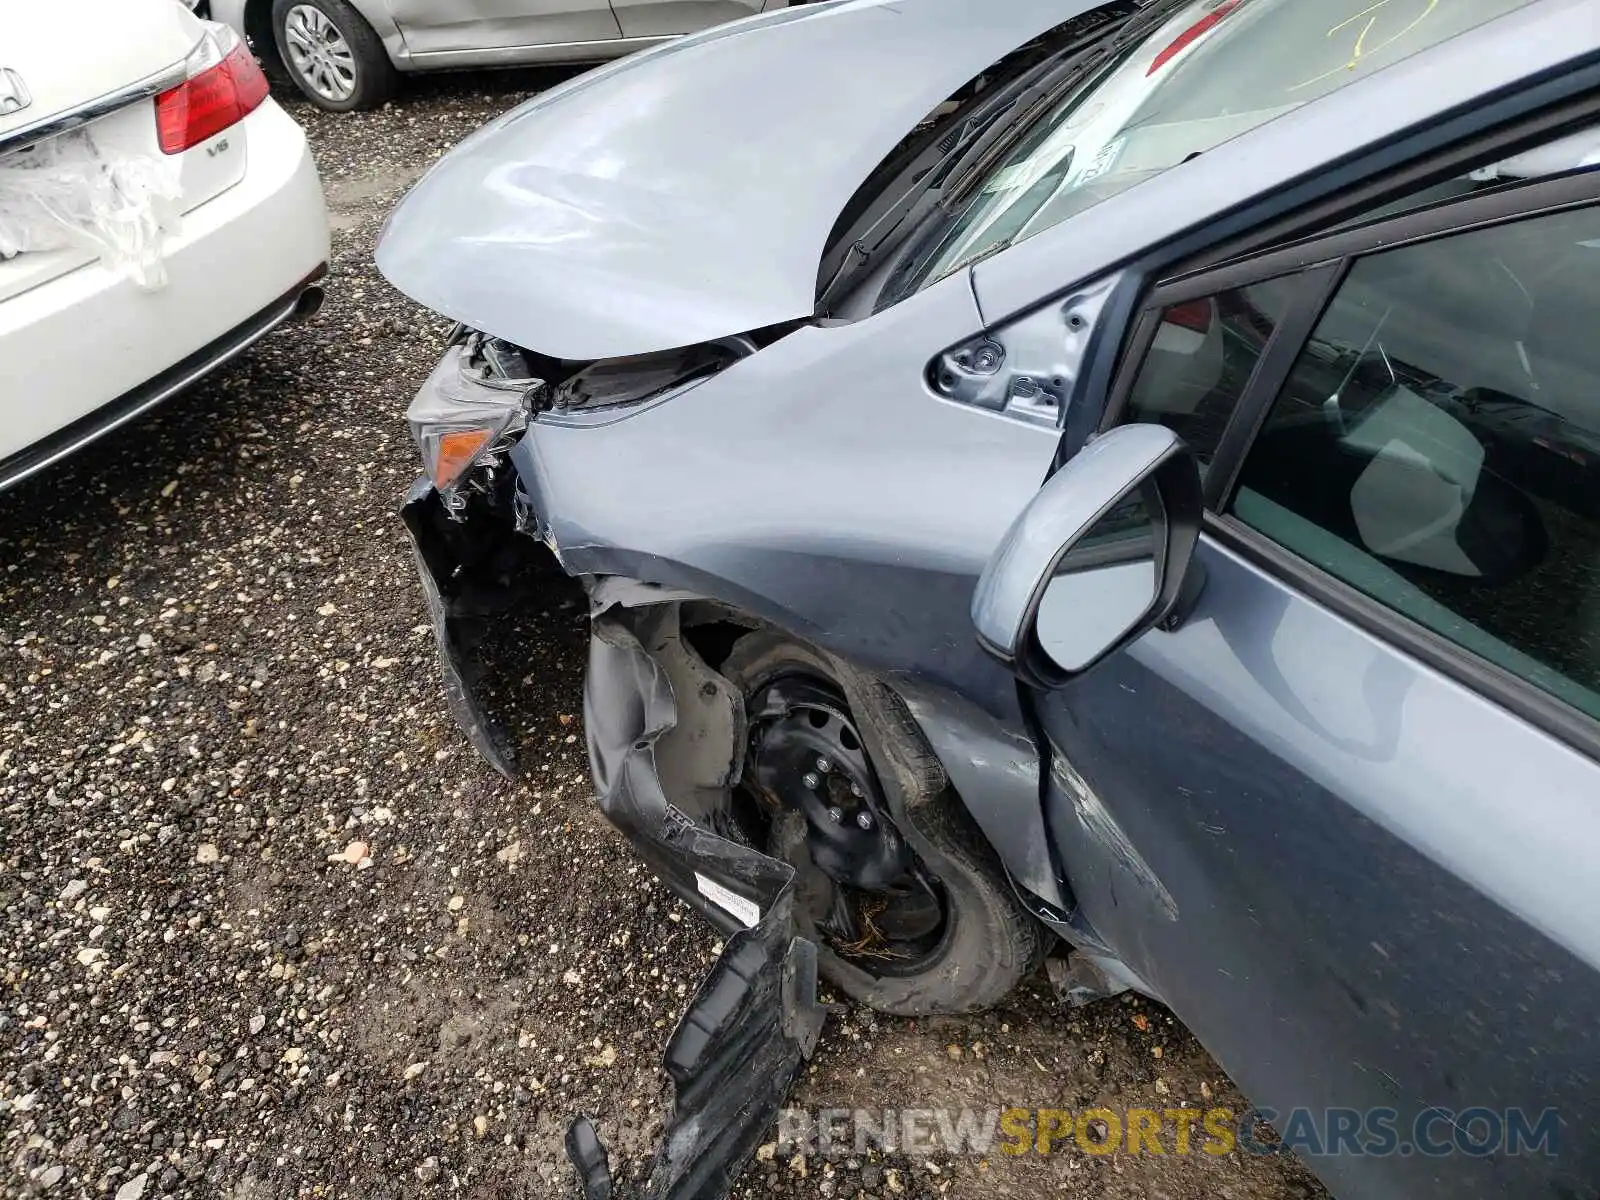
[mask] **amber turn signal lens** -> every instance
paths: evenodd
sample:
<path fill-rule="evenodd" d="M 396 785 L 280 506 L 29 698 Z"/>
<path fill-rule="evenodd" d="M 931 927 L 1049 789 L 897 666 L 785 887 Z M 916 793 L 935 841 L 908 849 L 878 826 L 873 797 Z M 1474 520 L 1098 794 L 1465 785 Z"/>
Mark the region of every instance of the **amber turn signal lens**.
<path fill-rule="evenodd" d="M 479 429 L 450 431 L 440 435 L 437 441 L 437 449 L 432 471 L 432 480 L 436 488 L 443 488 L 455 482 L 472 464 L 476 457 L 489 441 L 492 435 L 492 431 Z"/>

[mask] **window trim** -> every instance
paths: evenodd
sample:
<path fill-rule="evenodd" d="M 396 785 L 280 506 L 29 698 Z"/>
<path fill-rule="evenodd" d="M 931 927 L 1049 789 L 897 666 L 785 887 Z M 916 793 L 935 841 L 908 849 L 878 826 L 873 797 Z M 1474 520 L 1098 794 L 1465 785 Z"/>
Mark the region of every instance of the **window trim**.
<path fill-rule="evenodd" d="M 1345 278 L 1350 259 L 1322 263 L 1302 271 L 1288 311 L 1269 340 L 1225 426 L 1204 484 L 1206 508 L 1221 511 L 1235 484 L 1243 462 L 1271 408 L 1270 401 L 1252 413 L 1245 410 L 1246 401 L 1257 395 L 1277 397 L 1322 315 Z"/>
<path fill-rule="evenodd" d="M 1161 312 L 1169 306 L 1281 277 L 1303 276 L 1302 288 L 1314 293 L 1320 281 L 1325 286 L 1321 302 L 1295 351 L 1296 357 L 1350 264 L 1359 257 L 1566 210 L 1589 207 L 1600 201 L 1600 166 L 1449 201 L 1366 225 L 1329 233 L 1317 239 L 1267 251 L 1252 258 L 1233 260 L 1213 268 L 1177 275 L 1148 289 L 1139 308 L 1132 335 L 1126 340 L 1098 430 L 1103 433 L 1121 423 L 1138 371 L 1154 338 Z M 1271 380 L 1258 369 L 1251 377 L 1230 421 L 1230 426 Z M 1291 317 L 1282 322 L 1264 349 L 1263 360 L 1274 354 L 1276 344 L 1308 298 L 1304 290 L 1291 300 Z M 1331 285 L 1319 273 L 1335 271 Z M 1277 396 L 1272 388 L 1266 403 Z"/>
<path fill-rule="evenodd" d="M 1298 270 L 1318 265 L 1318 249 L 1336 239 L 1434 213 L 1468 201 L 1490 201 L 1493 197 L 1515 195 L 1546 180 L 1422 208 L 1373 225 L 1322 233 L 1330 223 L 1357 217 L 1365 210 L 1452 177 L 1473 166 L 1530 150 L 1550 140 L 1600 124 L 1600 88 L 1592 88 L 1488 129 L 1479 129 L 1452 145 L 1402 164 L 1374 178 L 1184 256 L 1152 272 L 1155 282 L 1140 288 L 1141 296 L 1112 362 L 1112 378 L 1095 432 L 1104 432 L 1118 423 L 1132 384 L 1130 364 L 1141 363 L 1155 334 L 1151 310 L 1182 300 L 1204 297 L 1229 286 L 1228 280 L 1237 272 L 1240 284 L 1271 277 L 1258 271 L 1261 262 L 1282 255 L 1291 264 L 1296 253 L 1303 259 Z M 1529 84 L 1528 92 L 1536 94 L 1561 81 L 1547 79 Z M 1293 274 L 1296 267 L 1287 265 L 1277 274 Z"/>
<path fill-rule="evenodd" d="M 1372 254 L 1581 208 L 1600 208 L 1600 168 L 1591 168 L 1452 200 L 1361 225 L 1172 276 L 1147 289 L 1119 362 L 1099 427 L 1101 433 L 1122 423 L 1134 382 L 1154 339 L 1161 312 L 1170 305 L 1283 276 L 1301 275 L 1286 316 L 1267 343 L 1224 428 L 1206 478 L 1204 532 L 1314 603 L 1321 604 L 1385 643 L 1436 670 L 1590 758 L 1600 761 L 1600 718 L 1593 717 L 1337 578 L 1227 514 L 1244 460 L 1294 364 L 1354 262 Z M 1458 164 L 1478 160 L 1485 146 L 1481 141 L 1468 152 L 1453 153 L 1449 160 Z M 1408 181 L 1429 177 L 1434 172 L 1414 167 L 1404 176 Z"/>
<path fill-rule="evenodd" d="M 1204 497 L 1207 508 L 1216 508 L 1233 481 L 1265 409 L 1256 421 L 1240 421 L 1239 412 L 1247 398 L 1263 390 L 1275 396 L 1286 379 L 1326 305 L 1344 277 L 1344 263 L 1337 259 L 1280 275 L 1265 274 L 1251 282 L 1298 275 L 1285 315 L 1269 336 L 1224 427 L 1204 481 Z M 1167 287 L 1159 285 L 1149 295 L 1128 343 L 1128 349 L 1097 431 L 1103 433 L 1123 423 L 1131 395 L 1160 326 L 1162 315 L 1170 306 L 1194 299 L 1210 298 L 1233 287 L 1198 287 L 1214 278 L 1208 275 Z"/>
<path fill-rule="evenodd" d="M 1332 276 L 1320 276 L 1324 288 L 1313 319 L 1291 351 L 1269 343 L 1264 359 L 1270 355 L 1282 369 L 1275 378 L 1260 370 L 1253 374 L 1230 417 L 1211 470 L 1226 472 L 1229 486 L 1206 500 L 1220 513 L 1231 499 L 1244 458 L 1307 340 L 1351 267 L 1359 260 L 1372 255 L 1568 211 L 1600 206 L 1600 171 L 1598 167 L 1475 196 L 1408 213 L 1364 227 L 1336 232 L 1309 247 L 1291 247 L 1226 267 L 1218 273 L 1185 280 L 1185 288 L 1204 279 L 1224 279 L 1205 294 L 1293 272 L 1282 268 L 1309 250 L 1324 251 L 1312 255 L 1313 264 L 1300 269 L 1308 281 L 1294 303 L 1297 309 L 1314 287 L 1320 271 L 1332 266 Z M 1236 435 L 1235 425 L 1250 426 L 1249 436 Z M 1224 445 L 1233 453 L 1232 459 L 1223 459 Z"/>
<path fill-rule="evenodd" d="M 1319 232 L 1336 222 L 1353 218 L 1375 206 L 1457 176 L 1478 164 L 1508 157 L 1600 123 L 1600 90 L 1589 90 L 1478 133 L 1444 149 L 1400 165 L 1393 170 L 1328 197 L 1305 208 L 1257 226 L 1189 257 L 1168 281 L 1220 270 L 1271 251 L 1320 240 Z M 1537 83 L 1531 90 L 1540 90 L 1546 85 Z"/>

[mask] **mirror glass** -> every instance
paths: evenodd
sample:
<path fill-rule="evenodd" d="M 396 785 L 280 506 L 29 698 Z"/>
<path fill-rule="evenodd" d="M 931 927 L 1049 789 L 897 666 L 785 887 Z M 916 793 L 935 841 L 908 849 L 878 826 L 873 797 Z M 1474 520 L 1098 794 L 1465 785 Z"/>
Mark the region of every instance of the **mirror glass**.
<path fill-rule="evenodd" d="M 1041 602 L 1035 627 L 1042 650 L 1063 670 L 1079 671 L 1091 664 L 1145 618 L 1157 599 L 1156 532 L 1149 501 L 1141 489 L 1135 489 L 1110 508 L 1063 555 Z"/>

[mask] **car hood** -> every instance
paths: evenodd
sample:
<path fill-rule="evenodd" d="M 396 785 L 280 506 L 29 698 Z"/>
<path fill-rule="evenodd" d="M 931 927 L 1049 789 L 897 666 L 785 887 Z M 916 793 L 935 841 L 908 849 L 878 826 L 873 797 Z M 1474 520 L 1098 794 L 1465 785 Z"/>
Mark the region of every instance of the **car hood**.
<path fill-rule="evenodd" d="M 377 265 L 390 282 L 420 304 L 483 331 L 555 357 L 585 360 L 651 352 L 736 334 L 813 314 L 820 257 L 839 214 L 868 175 L 932 108 L 1003 55 L 1095 5 L 1091 0 L 840 0 L 785 9 L 713 29 L 606 66 L 538 96 L 474 133 L 435 165 L 397 206 L 378 244 Z"/>

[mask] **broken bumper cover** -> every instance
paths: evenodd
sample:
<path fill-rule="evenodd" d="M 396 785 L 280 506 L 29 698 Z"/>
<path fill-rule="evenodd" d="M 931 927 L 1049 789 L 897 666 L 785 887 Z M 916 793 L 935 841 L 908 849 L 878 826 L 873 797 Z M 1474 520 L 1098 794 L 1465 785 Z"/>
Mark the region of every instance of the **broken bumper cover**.
<path fill-rule="evenodd" d="M 674 1090 L 661 1146 L 646 1177 L 630 1192 L 646 1200 L 715 1200 L 726 1195 L 776 1117 L 793 1082 L 815 1045 L 825 1016 L 815 1000 L 816 952 L 813 944 L 792 934 L 790 898 L 786 890 L 772 902 L 758 926 L 734 933 L 680 1021 L 667 1045 L 663 1063 Z M 568 1130 L 567 1151 L 580 1179 L 585 1200 L 607 1200 L 615 1194 L 606 1153 L 589 1118 L 579 1117 Z"/>
<path fill-rule="evenodd" d="M 471 585 L 465 566 L 469 557 L 458 543 L 463 534 L 451 535 L 441 498 L 427 478 L 421 476 L 409 489 L 400 514 L 410 535 L 423 595 L 438 646 L 446 701 L 454 719 L 483 758 L 510 780 L 517 777 L 515 752 L 502 724 L 491 715 L 483 699 L 484 664 L 475 651 L 486 630 L 486 622 L 504 612 L 504 600 L 486 597 Z"/>

